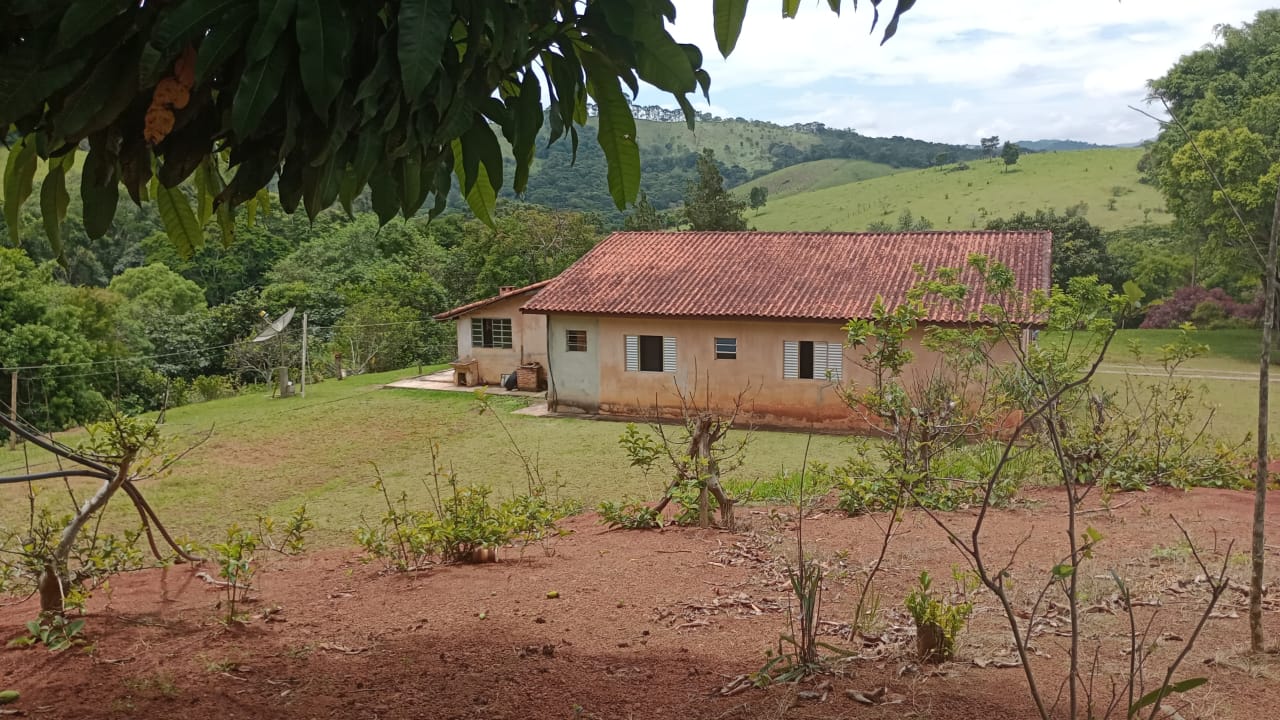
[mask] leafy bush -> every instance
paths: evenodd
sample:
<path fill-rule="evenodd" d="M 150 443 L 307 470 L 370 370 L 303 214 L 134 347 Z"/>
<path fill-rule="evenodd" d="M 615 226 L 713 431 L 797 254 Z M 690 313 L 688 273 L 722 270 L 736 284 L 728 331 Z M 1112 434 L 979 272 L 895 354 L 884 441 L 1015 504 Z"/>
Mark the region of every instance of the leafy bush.
<path fill-rule="evenodd" d="M 139 530 L 126 531 L 123 535 L 99 532 L 78 535 L 66 562 L 64 594 L 66 607 L 81 610 L 86 602 L 100 587 L 109 591 L 109 578 L 118 573 L 139 569 L 145 565 L 139 545 L 143 531 Z M 15 595 L 31 593 L 36 589 L 47 558 L 51 555 L 64 529 L 72 519 L 70 515 L 55 516 L 47 507 L 42 507 L 32 519 L 31 525 L 23 532 L 11 532 L 0 541 L 0 594 Z"/>
<path fill-rule="evenodd" d="M 435 511 L 410 508 L 406 492 L 393 499 L 379 475 L 373 486 L 383 497 L 388 511 L 375 523 L 365 522 L 356 532 L 357 541 L 367 554 L 382 561 L 387 569 L 402 571 L 417 569 L 432 561 L 463 562 L 482 560 L 483 550 L 491 550 L 519 540 L 525 545 L 561 536 L 558 521 L 580 509 L 577 504 L 570 502 L 554 502 L 540 492 L 516 496 L 495 507 L 490 500 L 492 489 L 483 485 L 461 486 L 452 472 L 445 473 L 437 466 L 432 475 L 436 481 Z M 449 492 L 442 496 L 439 483 L 442 479 Z"/>
<path fill-rule="evenodd" d="M 601 523 L 615 529 L 651 529 L 663 527 L 662 515 L 654 508 L 637 499 L 629 498 L 620 502 L 604 501 L 597 508 Z"/>
<path fill-rule="evenodd" d="M 1247 303 L 1240 302 L 1219 287 L 1210 289 L 1197 286 L 1188 286 L 1176 289 L 1171 297 L 1157 303 L 1153 303 L 1140 327 L 1144 329 L 1157 328 L 1176 328 L 1187 322 L 1194 321 L 1203 328 L 1210 329 L 1233 327 L 1255 327 L 1261 315 L 1261 298 L 1257 297 Z"/>
<path fill-rule="evenodd" d="M 201 375 L 191 380 L 191 388 L 201 401 L 210 401 L 233 396 L 235 391 L 229 379 L 225 376 L 215 375 L 211 376 Z"/>
<path fill-rule="evenodd" d="M 933 457 L 929 475 L 913 474 L 904 476 L 894 473 L 879 473 L 872 468 L 870 473 L 844 473 L 838 483 L 840 494 L 837 507 L 850 515 L 886 511 L 899 504 L 903 507 L 918 506 L 937 511 L 950 511 L 982 503 L 985 483 L 995 470 L 1003 451 L 1003 446 L 993 441 L 974 445 L 956 447 Z M 1004 506 L 1014 497 L 1023 483 L 1040 471 L 1043 461 L 1039 453 L 1026 449 L 1019 449 L 1012 454 L 1001 470 L 1000 478 L 993 489 L 991 500 L 992 506 Z"/>
<path fill-rule="evenodd" d="M 975 605 L 967 599 L 957 602 L 952 602 L 946 598 L 939 599 L 931 591 L 932 579 L 927 571 L 922 571 L 918 581 L 918 586 L 909 593 L 905 600 L 905 606 L 916 624 L 921 659 L 927 663 L 953 659 L 956 639 L 965 626 Z M 957 574 L 957 582 L 961 584 L 962 595 L 972 587 L 963 575 Z"/>

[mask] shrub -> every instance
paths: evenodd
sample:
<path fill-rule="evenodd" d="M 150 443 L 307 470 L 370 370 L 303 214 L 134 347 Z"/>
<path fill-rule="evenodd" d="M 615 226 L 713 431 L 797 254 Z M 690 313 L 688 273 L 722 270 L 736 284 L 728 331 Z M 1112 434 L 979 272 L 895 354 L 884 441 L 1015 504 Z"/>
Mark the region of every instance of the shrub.
<path fill-rule="evenodd" d="M 580 509 L 574 502 L 553 502 L 541 493 L 518 495 L 497 506 L 490 501 L 492 489 L 484 485 L 459 485 L 453 472 L 445 473 L 436 467 L 435 511 L 410 508 L 406 492 L 393 499 L 380 475 L 372 487 L 383 495 L 387 511 L 376 523 L 365 521 L 356 532 L 356 540 L 369 556 L 382 560 L 386 569 L 402 571 L 421 568 L 430 561 L 453 562 L 481 561 L 488 557 L 485 552 L 521 540 L 526 544 L 560 536 L 558 521 Z M 442 497 L 439 480 L 444 480 L 448 493 Z"/>
<path fill-rule="evenodd" d="M 903 507 L 918 506 L 937 511 L 950 511 L 982 503 L 985 483 L 994 471 L 1003 451 L 1003 445 L 992 441 L 973 445 L 956 447 L 934 457 L 928 476 L 912 475 L 901 478 L 892 473 L 880 473 L 871 468 L 861 473 L 843 472 L 837 483 L 841 494 L 836 507 L 851 515 L 891 510 L 899 501 Z M 1001 470 L 1001 477 L 993 489 L 991 500 L 992 506 L 1004 506 L 1015 496 L 1022 483 L 1040 471 L 1043 461 L 1040 453 L 1027 449 L 1019 449 L 1012 454 Z M 905 493 L 900 501 L 899 492 Z"/>
<path fill-rule="evenodd" d="M 1145 329 L 1160 328 L 1176 328 L 1187 322 L 1198 322 L 1207 321 L 1209 330 L 1218 327 L 1255 327 L 1261 315 L 1261 297 L 1256 298 L 1247 303 L 1240 302 L 1220 288 L 1205 288 L 1197 286 L 1185 286 L 1174 291 L 1171 297 L 1152 305 L 1140 327 Z M 1202 320 L 1196 320 L 1198 315 Z"/>
<path fill-rule="evenodd" d="M 662 516 L 656 509 L 637 499 L 627 498 L 620 502 L 604 501 L 597 508 L 601 523 L 615 529 L 653 529 L 662 527 Z"/>
<path fill-rule="evenodd" d="M 191 388 L 202 401 L 210 401 L 232 396 L 236 393 L 228 377 L 216 375 L 210 376 L 201 375 L 191 381 Z"/>
<path fill-rule="evenodd" d="M 919 656 L 923 662 L 938 662 L 954 659 L 955 642 L 974 608 L 973 603 L 966 599 L 960 602 L 952 602 L 945 598 L 940 599 L 934 596 L 931 590 L 932 579 L 927 571 L 922 571 L 918 581 L 918 586 L 909 593 L 905 600 L 905 606 L 916 624 Z M 957 580 L 962 595 L 973 587 L 963 574 L 956 574 Z"/>

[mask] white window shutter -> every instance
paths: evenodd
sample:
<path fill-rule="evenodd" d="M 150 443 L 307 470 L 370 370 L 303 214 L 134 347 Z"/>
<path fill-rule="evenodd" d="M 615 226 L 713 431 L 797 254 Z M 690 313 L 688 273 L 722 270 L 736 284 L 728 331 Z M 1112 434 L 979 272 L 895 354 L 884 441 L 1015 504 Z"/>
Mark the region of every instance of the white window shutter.
<path fill-rule="evenodd" d="M 827 343 L 826 364 L 826 373 L 824 376 L 833 381 L 841 381 L 843 368 L 843 345 L 840 343 Z"/>
<path fill-rule="evenodd" d="M 823 342 L 813 342 L 813 379 L 822 379 L 827 377 L 827 344 Z"/>
<path fill-rule="evenodd" d="M 670 373 L 676 372 L 677 360 L 677 345 L 675 337 L 663 337 L 663 371 Z"/>
<path fill-rule="evenodd" d="M 798 378 L 799 363 L 799 345 L 798 341 L 784 341 L 784 350 L 783 377 L 787 379 L 794 379 Z"/>
<path fill-rule="evenodd" d="M 482 347 L 484 342 L 483 333 L 483 321 L 479 318 L 470 318 L 471 335 L 473 347 Z"/>
<path fill-rule="evenodd" d="M 628 335 L 625 338 L 625 370 L 628 372 L 639 372 L 639 341 L 638 336 Z"/>

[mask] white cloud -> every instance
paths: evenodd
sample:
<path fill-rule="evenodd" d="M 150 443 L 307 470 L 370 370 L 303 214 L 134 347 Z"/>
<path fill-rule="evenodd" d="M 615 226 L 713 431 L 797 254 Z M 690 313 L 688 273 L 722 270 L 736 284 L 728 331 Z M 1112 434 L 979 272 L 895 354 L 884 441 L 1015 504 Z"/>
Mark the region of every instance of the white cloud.
<path fill-rule="evenodd" d="M 712 101 L 727 114 L 786 122 L 816 120 L 873 134 L 896 134 L 971 144 L 985 131 L 1017 139 L 1065 136 L 1102 143 L 1129 142 L 1153 135 L 1156 127 L 1126 106 L 1142 103 L 1146 81 L 1163 74 L 1180 56 L 1213 41 L 1215 24 L 1248 22 L 1257 11 L 1272 4 L 1263 0 L 1223 0 L 1212 3 L 1159 0 L 1093 0 L 1067 1 L 990 0 L 979 4 L 952 0 L 921 0 L 902 18 L 897 36 L 880 47 L 880 28 L 871 36 L 869 3 L 853 13 L 850 2 L 839 19 L 826 10 L 825 3 L 805 2 L 796 20 L 782 19 L 779 0 L 757 0 L 751 4 L 737 48 L 728 61 L 719 57 L 713 34 L 709 0 L 677 0 L 678 18 L 671 31 L 680 40 L 703 47 L 712 80 Z"/>

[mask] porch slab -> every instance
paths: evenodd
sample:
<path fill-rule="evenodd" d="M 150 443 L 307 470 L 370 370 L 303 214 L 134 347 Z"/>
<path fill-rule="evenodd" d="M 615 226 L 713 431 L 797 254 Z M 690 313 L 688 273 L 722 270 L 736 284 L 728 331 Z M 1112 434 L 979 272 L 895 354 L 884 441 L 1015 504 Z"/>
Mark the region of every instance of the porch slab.
<path fill-rule="evenodd" d="M 473 393 L 480 387 L 484 387 L 487 394 L 498 396 L 514 396 L 545 399 L 546 391 L 534 392 L 517 390 L 509 391 L 499 386 L 475 386 L 471 387 L 459 386 L 454 383 L 453 371 L 450 369 L 438 371 L 432 374 L 407 378 L 386 384 L 384 388 L 427 390 Z"/>

